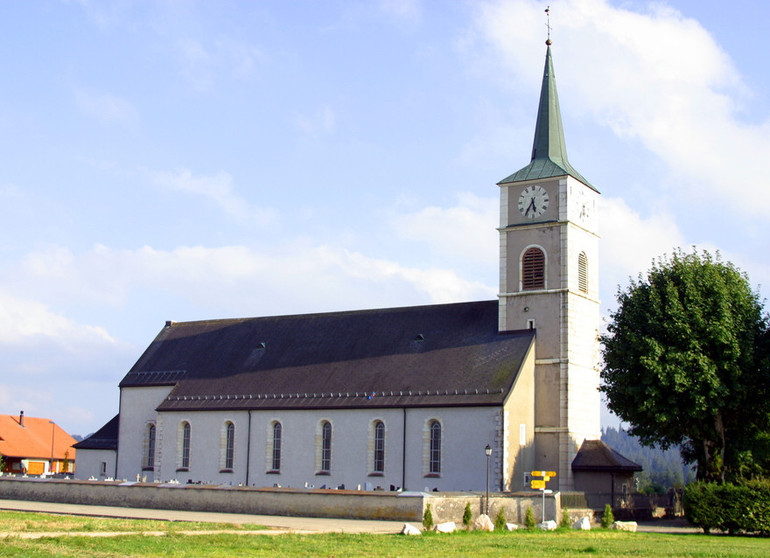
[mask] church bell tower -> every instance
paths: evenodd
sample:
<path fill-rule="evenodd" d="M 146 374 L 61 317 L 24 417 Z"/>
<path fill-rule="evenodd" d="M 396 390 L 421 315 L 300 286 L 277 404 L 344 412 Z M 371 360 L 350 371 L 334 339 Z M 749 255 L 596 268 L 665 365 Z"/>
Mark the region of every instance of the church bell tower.
<path fill-rule="evenodd" d="M 499 332 L 534 328 L 536 335 L 535 390 L 535 468 L 557 471 L 558 490 L 573 490 L 571 464 L 583 440 L 600 438 L 599 351 L 598 334 L 600 319 L 598 292 L 598 191 L 570 165 L 567 156 L 554 73 L 549 39 L 547 49 L 531 160 L 529 164 L 498 183 L 501 191 Z M 548 488 L 556 488 L 551 480 Z"/>

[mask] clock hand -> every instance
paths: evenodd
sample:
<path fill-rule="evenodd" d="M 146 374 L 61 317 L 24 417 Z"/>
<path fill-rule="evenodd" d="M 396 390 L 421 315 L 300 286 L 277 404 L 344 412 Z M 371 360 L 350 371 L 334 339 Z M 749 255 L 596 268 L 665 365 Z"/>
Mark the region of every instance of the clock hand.
<path fill-rule="evenodd" d="M 534 196 L 531 200 L 529 205 L 525 213 L 527 214 L 530 212 L 530 208 L 534 214 L 536 211 L 535 200 Z"/>

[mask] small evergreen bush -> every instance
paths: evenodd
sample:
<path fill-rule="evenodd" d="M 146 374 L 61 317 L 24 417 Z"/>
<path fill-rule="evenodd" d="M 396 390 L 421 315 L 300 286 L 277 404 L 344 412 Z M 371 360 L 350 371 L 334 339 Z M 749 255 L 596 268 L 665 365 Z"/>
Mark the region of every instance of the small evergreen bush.
<path fill-rule="evenodd" d="M 434 523 L 432 514 L 430 504 L 428 504 L 423 516 L 423 525 L 426 531 L 430 531 L 432 528 Z"/>
<path fill-rule="evenodd" d="M 462 520 L 463 524 L 467 528 L 469 528 L 471 524 L 472 520 L 472 514 L 470 502 L 466 503 L 466 504 Z"/>
<path fill-rule="evenodd" d="M 611 527 L 614 522 L 614 516 L 612 510 L 612 508 L 609 503 L 605 504 L 604 512 L 602 517 L 601 524 L 603 528 L 607 528 Z"/>
<path fill-rule="evenodd" d="M 505 510 L 504 506 L 502 506 L 496 517 L 494 522 L 495 530 L 505 530 L 506 523 Z"/>
<path fill-rule="evenodd" d="M 571 524 L 571 523 L 569 515 L 569 509 L 565 507 L 566 508 L 563 508 L 561 517 L 559 525 L 560 528 L 569 528 Z"/>
<path fill-rule="evenodd" d="M 536 527 L 536 523 L 533 510 L 532 510 L 531 506 L 527 508 L 525 515 L 525 526 L 529 529 L 533 529 Z"/>

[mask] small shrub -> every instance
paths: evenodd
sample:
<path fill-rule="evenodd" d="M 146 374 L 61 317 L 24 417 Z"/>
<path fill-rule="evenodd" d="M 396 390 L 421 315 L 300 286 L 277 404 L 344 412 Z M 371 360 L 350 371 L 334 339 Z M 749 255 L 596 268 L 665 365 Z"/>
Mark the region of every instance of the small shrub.
<path fill-rule="evenodd" d="M 470 527 L 472 520 L 472 513 L 471 509 L 470 502 L 466 503 L 466 504 L 462 520 L 463 524 L 466 528 Z"/>
<path fill-rule="evenodd" d="M 686 517 L 691 523 L 700 527 L 708 534 L 712 528 L 734 534 L 744 532 L 751 533 L 770 534 L 770 480 L 756 480 L 737 485 L 700 482 L 691 483 L 685 488 L 682 502 Z"/>
<path fill-rule="evenodd" d="M 505 508 L 502 506 L 496 517 L 494 522 L 495 530 L 500 530 L 500 531 L 504 530 L 506 525 Z"/>
<path fill-rule="evenodd" d="M 430 504 L 428 504 L 423 516 L 423 525 L 426 531 L 430 531 L 432 528 L 434 523 L 432 514 Z"/>
<path fill-rule="evenodd" d="M 602 517 L 601 524 L 603 528 L 607 528 L 611 527 L 614 522 L 614 517 L 610 503 L 605 504 L 604 512 Z"/>
<path fill-rule="evenodd" d="M 564 507 L 562 511 L 561 519 L 560 520 L 559 527 L 564 528 L 569 528 L 571 524 L 568 508 Z"/>
<path fill-rule="evenodd" d="M 532 510 L 531 506 L 527 508 L 525 515 L 525 526 L 529 529 L 533 529 L 536 527 L 536 523 L 533 510 Z"/>

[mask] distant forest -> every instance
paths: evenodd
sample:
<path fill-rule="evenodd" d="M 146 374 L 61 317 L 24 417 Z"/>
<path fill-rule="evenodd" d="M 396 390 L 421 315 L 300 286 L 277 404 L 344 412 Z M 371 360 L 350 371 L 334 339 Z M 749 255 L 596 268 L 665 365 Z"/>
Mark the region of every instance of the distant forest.
<path fill-rule="evenodd" d="M 694 465 L 685 465 L 682 461 L 679 448 L 674 447 L 664 450 L 657 447 L 642 446 L 637 438 L 628 434 L 627 430 L 610 427 L 603 430 L 601 439 L 612 448 L 627 458 L 643 467 L 643 472 L 635 474 L 636 488 L 638 492 L 650 494 L 663 494 L 671 488 L 679 488 L 695 479 Z"/>

